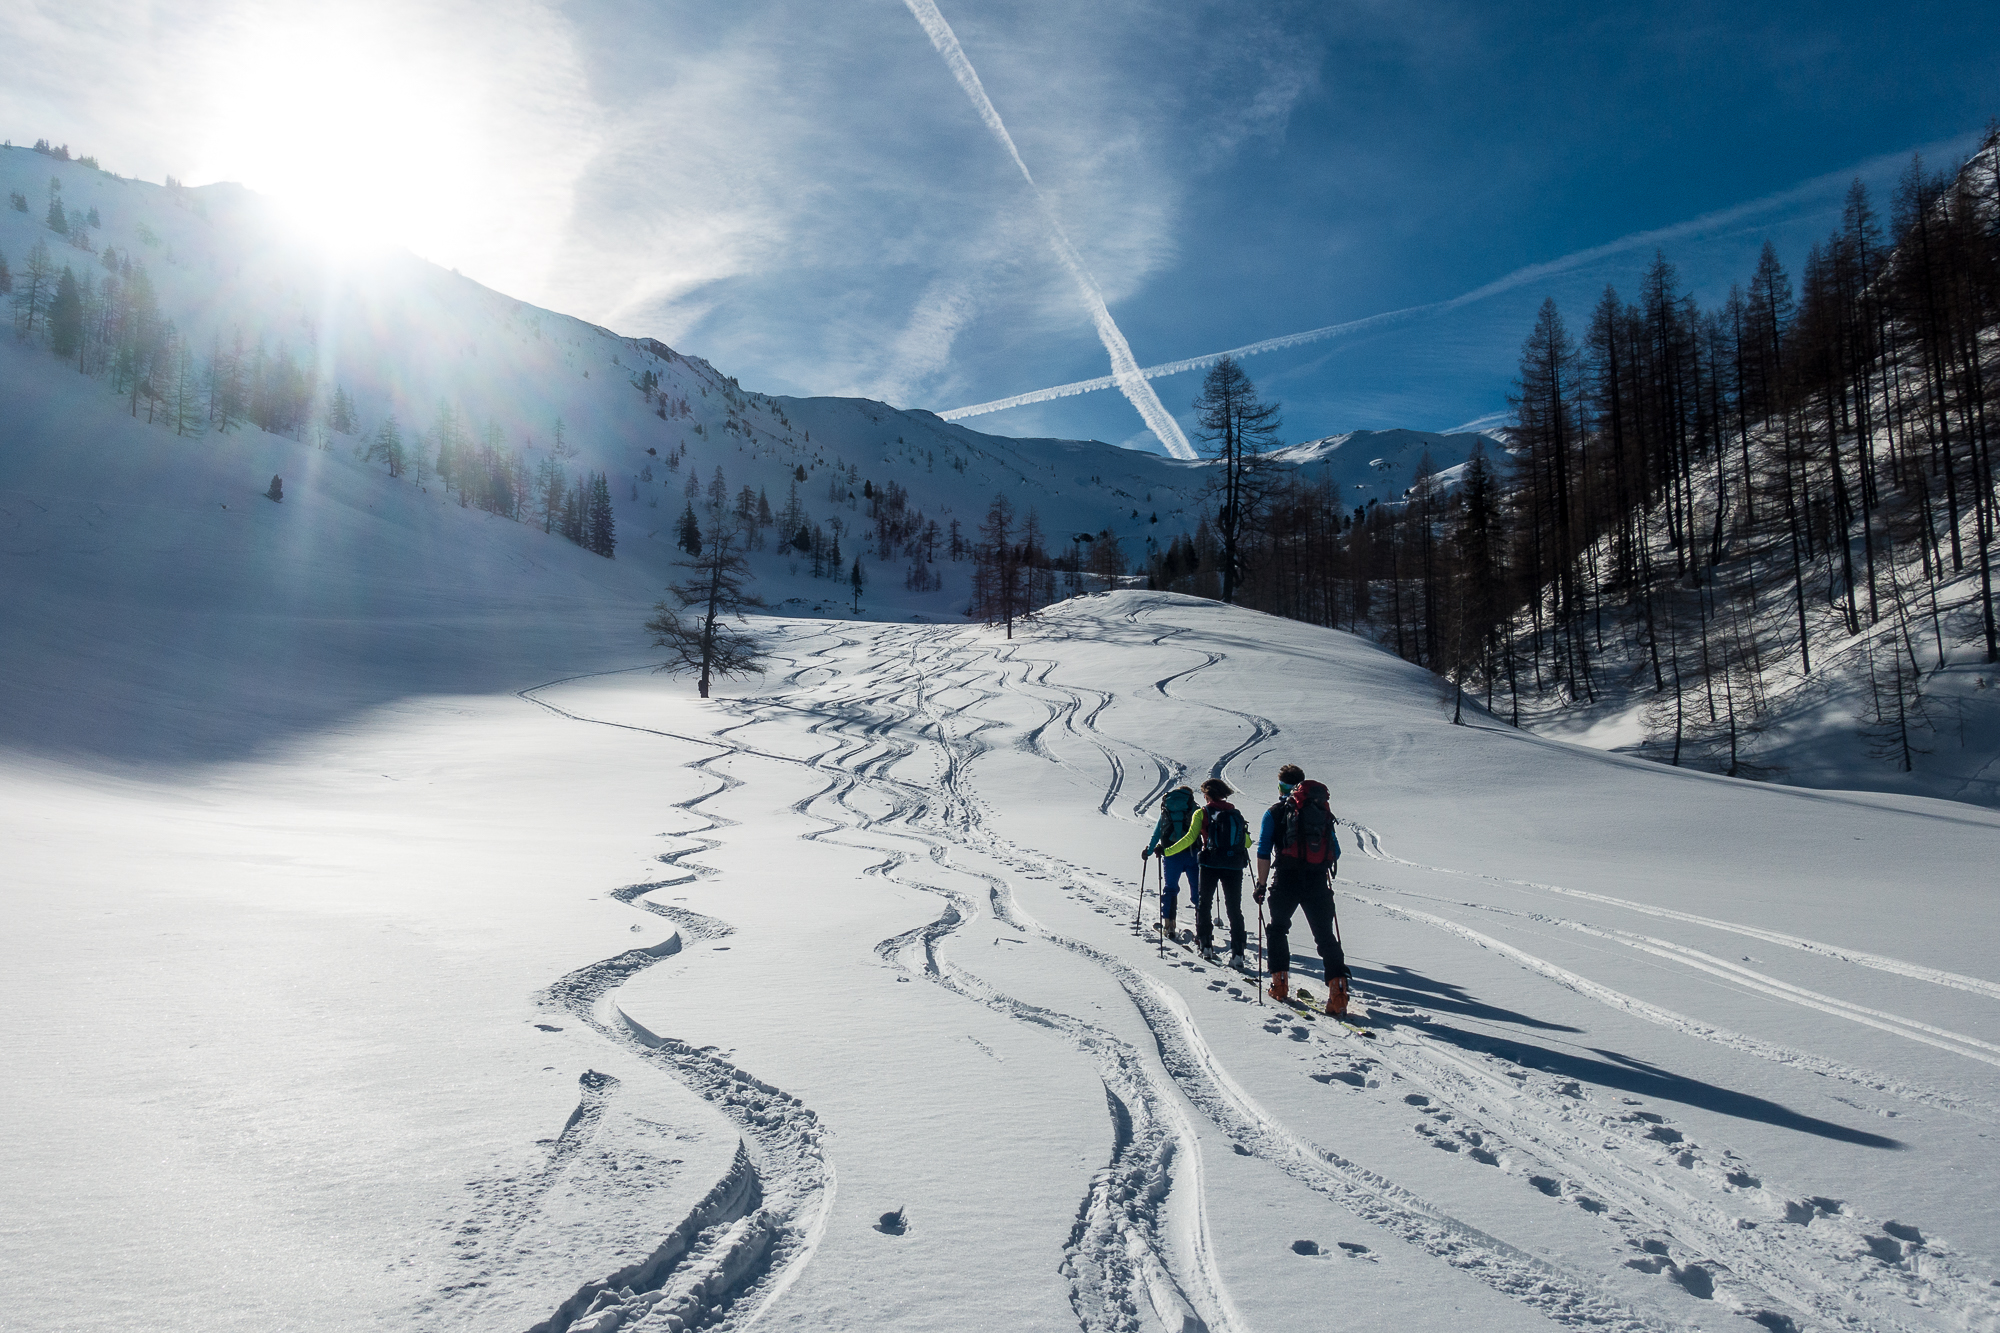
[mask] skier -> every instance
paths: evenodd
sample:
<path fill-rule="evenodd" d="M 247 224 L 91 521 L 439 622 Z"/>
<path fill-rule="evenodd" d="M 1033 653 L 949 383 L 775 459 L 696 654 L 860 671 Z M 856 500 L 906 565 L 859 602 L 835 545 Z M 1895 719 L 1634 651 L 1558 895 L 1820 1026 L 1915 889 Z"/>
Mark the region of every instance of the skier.
<path fill-rule="evenodd" d="M 1270 917 L 1265 936 L 1272 970 L 1268 994 L 1281 1001 L 1289 997 L 1289 927 L 1294 909 L 1302 910 L 1323 963 L 1328 990 L 1325 1012 L 1336 1017 L 1346 1015 L 1349 999 L 1348 972 L 1341 943 L 1334 930 L 1334 906 L 1331 879 L 1336 876 L 1340 850 L 1325 786 L 1307 779 L 1298 764 L 1287 764 L 1278 771 L 1281 798 L 1263 816 L 1257 851 L 1255 902 L 1264 904 L 1268 885 Z"/>
<path fill-rule="evenodd" d="M 1164 849 L 1163 855 L 1172 857 L 1198 846 L 1197 946 L 1203 958 L 1213 963 L 1219 960 L 1213 941 L 1214 892 L 1220 887 L 1230 922 L 1231 965 L 1243 969 L 1247 936 L 1241 902 L 1242 872 L 1249 863 L 1252 840 L 1245 818 L 1227 799 L 1234 790 L 1220 778 L 1211 778 L 1200 786 L 1207 803 L 1194 816 L 1187 833 L 1180 840 Z"/>
<path fill-rule="evenodd" d="M 1181 786 L 1167 793 L 1161 804 L 1161 811 L 1148 844 L 1142 853 L 1142 860 L 1155 854 L 1161 857 L 1160 876 L 1161 882 L 1160 931 L 1163 938 L 1176 939 L 1176 907 L 1184 880 L 1191 905 L 1198 905 L 1198 878 L 1195 853 L 1191 850 L 1176 856 L 1168 857 L 1162 849 L 1184 837 L 1195 815 L 1197 804 L 1192 788 Z"/>

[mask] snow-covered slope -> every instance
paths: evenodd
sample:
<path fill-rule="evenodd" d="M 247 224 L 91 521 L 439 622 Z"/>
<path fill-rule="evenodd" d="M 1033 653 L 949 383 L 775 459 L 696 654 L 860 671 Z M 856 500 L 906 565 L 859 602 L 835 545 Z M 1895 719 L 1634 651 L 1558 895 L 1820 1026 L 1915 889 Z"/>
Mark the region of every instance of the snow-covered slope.
<path fill-rule="evenodd" d="M 1167 594 L 1119 593 L 1072 601 L 1012 644 L 985 628 L 786 621 L 779 674 L 709 704 L 636 668 L 523 691 L 405 700 L 239 762 L 103 778 L 15 761 L 1 774 L 10 858 L 0 980 L 11 1013 L 1 1293 L 11 1327 L 661 1329 L 712 1316 L 725 1328 L 1289 1329 L 1293 1327 L 1980 1330 L 2000 1320 L 2000 1219 L 1988 1178 L 1999 1111 L 2000 987 L 1990 961 L 2000 817 L 1943 803 L 1759 787 L 1581 750 L 1482 723 L 1452 728 L 1424 674 L 1353 637 Z M 1254 811 L 1289 758 L 1330 782 L 1342 820 L 1341 923 L 1370 1037 L 1255 1000 L 1250 980 L 1135 933 L 1137 857 L 1166 784 L 1221 772 Z M 1317 993 L 1319 964 L 1295 922 L 1291 974 Z"/>
<path fill-rule="evenodd" d="M 147 270 L 163 314 L 173 320 L 203 368 L 216 349 L 284 357 L 316 380 L 321 417 L 336 388 L 352 398 L 358 420 L 352 432 L 331 438 L 332 452 L 350 462 L 392 414 L 413 444 L 448 404 L 469 436 L 493 436 L 534 466 L 550 458 L 559 419 L 570 456 L 558 459 L 570 475 L 602 470 L 609 476 L 620 534 L 619 556 L 659 576 L 674 555 L 673 530 L 690 472 L 705 485 L 721 467 L 732 495 L 747 484 L 780 509 L 801 466 L 798 494 L 811 522 L 868 527 L 864 483 L 895 483 L 943 529 L 956 518 L 969 538 L 996 493 L 1006 492 L 1024 519 L 1032 507 L 1055 542 L 1110 527 L 1136 558 L 1153 535 L 1193 526 L 1202 467 L 1093 441 L 1020 440 L 984 435 L 933 416 L 860 400 L 775 398 L 746 390 L 705 361 L 517 301 L 401 252 L 334 256 L 304 243 L 260 197 L 229 185 L 171 190 L 16 148 L 0 150 L 0 189 L 32 200 L 28 213 L 0 208 L 0 251 L 17 271 L 37 240 L 88 284 L 102 283 L 104 251 Z M 905 558 L 869 551 L 873 584 L 863 613 L 948 615 L 965 605 L 970 571 L 946 564 L 945 588 L 934 596 L 904 594 Z M 796 574 L 770 532 L 768 549 L 754 557 L 770 600 L 839 598 L 840 588 Z M 51 195 L 79 217 L 94 210 L 101 224 L 84 232 L 91 250 L 75 248 L 43 226 Z"/>
<path fill-rule="evenodd" d="M 1443 434 L 1403 429 L 1377 431 L 1363 430 L 1316 439 L 1274 451 L 1273 459 L 1296 466 L 1306 479 L 1333 484 L 1349 508 L 1402 501 L 1423 473 L 1424 460 L 1443 485 L 1455 485 L 1476 448 L 1482 450 L 1496 468 L 1505 469 L 1510 458 L 1502 445 L 1490 436 L 1472 433 Z"/>
<path fill-rule="evenodd" d="M 703 702 L 651 672 L 637 622 L 655 593 L 686 467 L 769 488 L 805 465 L 801 499 L 829 517 L 835 465 L 960 517 L 1000 486 L 1051 528 L 1100 526 L 1107 494 L 1133 536 L 1193 469 L 1085 443 L 996 441 L 877 404 L 756 398 L 700 363 L 533 310 L 405 260 L 336 269 L 259 245 L 228 191 L 185 200 L 67 166 L 64 193 L 119 247 L 144 247 L 184 327 L 246 309 L 355 396 L 364 420 L 423 425 L 442 395 L 545 452 L 560 414 L 585 466 L 612 471 L 625 541 L 615 562 L 353 459 L 350 440 L 163 431 L 34 345 L 0 344 L 0 690 L 1 1001 L 5 1006 L 0 1302 L 8 1328 L 669 1330 L 687 1327 L 1242 1331 L 1309 1327 L 1959 1330 L 2000 1328 L 2000 1216 L 1988 1177 L 2000 1112 L 2000 986 L 1991 961 L 2000 816 L 1940 801 L 1778 789 L 1661 767 L 1446 716 L 1429 676 L 1355 637 L 1173 595 L 1124 592 L 1068 601 L 1010 643 L 986 627 L 773 617 L 776 670 Z M 1144 936 L 1137 858 L 1165 787 L 1218 773 L 1254 812 L 1288 759 L 1329 782 L 1342 819 L 1341 923 L 1370 1037 L 1258 999 L 1249 979 Z M 0 210 L 0 245 L 15 264 L 39 223 Z M 1291 974 L 1319 993 L 1321 964 L 1295 921 Z M 40 191 L 48 160 L 11 152 L 0 166 Z M 814 587 L 765 551 L 765 589 Z"/>

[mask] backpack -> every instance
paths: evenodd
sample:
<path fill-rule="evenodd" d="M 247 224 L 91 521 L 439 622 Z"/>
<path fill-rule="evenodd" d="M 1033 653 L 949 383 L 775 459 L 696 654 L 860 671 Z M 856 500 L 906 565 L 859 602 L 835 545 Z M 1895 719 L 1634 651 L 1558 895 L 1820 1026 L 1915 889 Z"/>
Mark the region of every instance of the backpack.
<path fill-rule="evenodd" d="M 1271 808 L 1278 826 L 1274 830 L 1274 853 L 1315 867 L 1328 865 L 1338 859 L 1338 845 L 1327 789 L 1320 782 L 1308 780 L 1299 784 L 1287 798 L 1281 800 Z"/>
<path fill-rule="evenodd" d="M 1167 792 L 1161 803 L 1165 828 L 1159 844 L 1162 848 L 1170 846 L 1185 836 L 1191 823 L 1197 805 L 1192 791 L 1184 787 Z"/>
<path fill-rule="evenodd" d="M 1248 830 L 1243 815 L 1227 802 L 1217 802 L 1205 808 L 1198 861 L 1201 866 L 1219 869 L 1241 869 L 1249 865 Z"/>

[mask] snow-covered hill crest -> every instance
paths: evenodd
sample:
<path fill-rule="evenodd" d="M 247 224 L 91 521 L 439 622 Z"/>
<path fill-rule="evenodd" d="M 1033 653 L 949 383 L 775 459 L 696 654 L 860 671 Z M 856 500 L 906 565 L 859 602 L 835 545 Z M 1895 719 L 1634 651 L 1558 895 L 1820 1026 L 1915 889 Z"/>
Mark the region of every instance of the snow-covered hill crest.
<path fill-rule="evenodd" d="M 608 477 L 620 537 L 618 555 L 659 573 L 673 556 L 673 525 L 691 478 L 705 488 L 720 467 L 732 497 L 747 487 L 781 513 L 794 484 L 806 524 L 844 534 L 843 549 L 882 566 L 863 614 L 952 614 L 966 599 L 966 570 L 947 567 L 937 596 L 903 596 L 910 543 L 870 531 L 869 491 L 895 482 L 908 506 L 947 533 L 954 518 L 968 537 L 995 494 L 1005 492 L 1023 515 L 1032 507 L 1055 539 L 1110 529 L 1138 553 L 1154 533 L 1194 524 L 1203 468 L 1098 442 L 999 438 L 867 400 L 775 397 L 748 390 L 700 358 L 521 302 L 401 252 L 334 255 L 298 239 L 266 201 L 234 185 L 166 189 L 16 148 L 0 151 L 0 187 L 24 206 L 0 210 L 0 251 L 18 273 L 39 243 L 56 271 L 68 267 L 83 284 L 85 307 L 127 299 L 140 269 L 191 358 L 199 433 L 211 435 L 211 372 L 219 363 L 280 380 L 303 399 L 268 424 L 359 463 L 392 418 L 407 449 L 407 481 L 435 486 L 436 431 L 448 411 L 465 440 L 517 456 L 529 474 L 547 465 Z M 785 585 L 775 602 L 832 591 L 797 574 L 783 534 L 767 530 L 758 572 Z M 66 236 L 49 229 L 51 204 L 78 223 Z M 139 398 L 132 405 L 157 424 L 166 406 Z M 108 357 L 90 367 L 108 381 L 121 379 Z"/>
<path fill-rule="evenodd" d="M 1445 434 L 1405 429 L 1361 430 L 1314 439 L 1273 451 L 1271 459 L 1296 467 L 1304 481 L 1332 484 L 1348 508 L 1364 507 L 1372 502 L 1393 503 L 1403 501 L 1422 476 L 1431 475 L 1447 488 L 1456 483 L 1476 450 L 1482 452 L 1496 467 L 1505 468 L 1510 460 L 1504 445 L 1489 435 L 1466 432 Z"/>

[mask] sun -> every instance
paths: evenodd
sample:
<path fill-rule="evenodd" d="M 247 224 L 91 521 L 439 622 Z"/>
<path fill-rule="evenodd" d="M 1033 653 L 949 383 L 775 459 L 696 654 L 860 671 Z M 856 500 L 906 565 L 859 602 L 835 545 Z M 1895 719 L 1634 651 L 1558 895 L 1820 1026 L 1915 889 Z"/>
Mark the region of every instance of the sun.
<path fill-rule="evenodd" d="M 449 43 L 387 18 L 342 7 L 246 25 L 217 57 L 200 178 L 235 180 L 273 199 L 305 234 L 338 251 L 396 243 L 435 257 L 464 228 L 477 226 L 483 203 L 479 165 L 485 154 L 480 126 L 489 91 L 479 70 L 452 58 Z"/>

